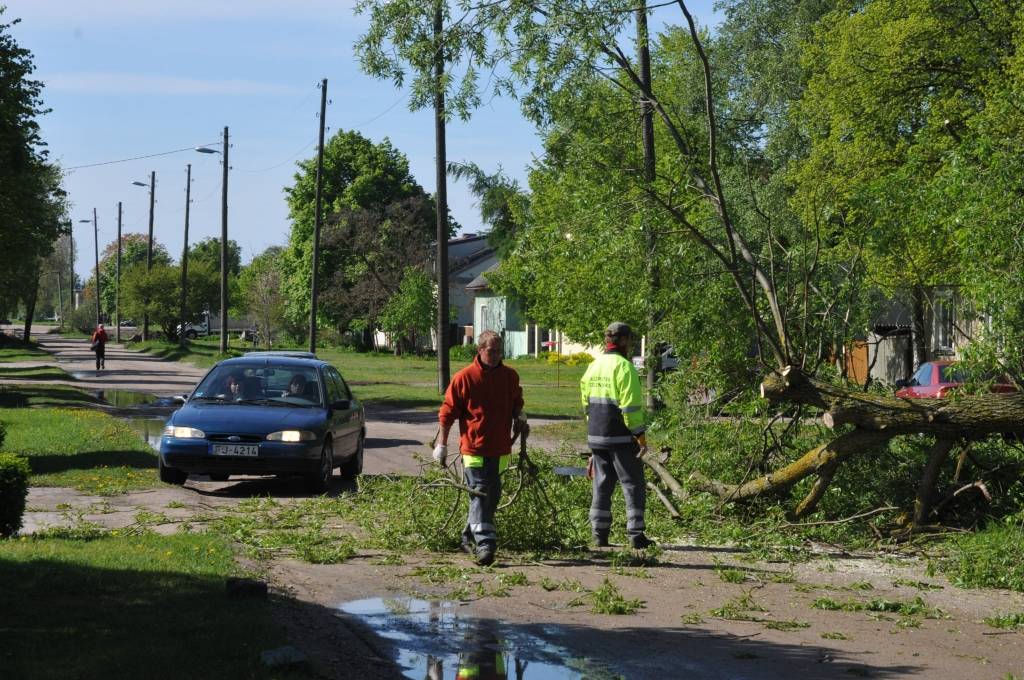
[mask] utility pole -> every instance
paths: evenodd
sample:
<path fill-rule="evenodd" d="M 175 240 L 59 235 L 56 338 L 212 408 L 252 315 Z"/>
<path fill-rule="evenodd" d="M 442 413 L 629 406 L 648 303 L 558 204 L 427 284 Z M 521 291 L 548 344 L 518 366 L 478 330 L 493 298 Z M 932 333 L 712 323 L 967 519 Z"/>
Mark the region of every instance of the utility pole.
<path fill-rule="evenodd" d="M 155 193 L 155 171 L 151 171 L 149 212 L 148 227 L 147 256 L 147 274 L 149 274 L 152 268 L 153 248 L 154 215 Z M 148 311 L 144 314 L 142 340 L 146 342 L 149 338 L 149 318 Z M 148 310 L 148 297 L 145 301 Z"/>
<path fill-rule="evenodd" d="M 58 294 L 58 306 L 59 324 L 59 328 L 63 328 L 65 312 L 63 306 L 62 279 L 59 266 L 56 271 Z"/>
<path fill-rule="evenodd" d="M 220 265 L 221 263 L 220 320 L 220 341 L 219 350 L 221 354 L 226 354 L 228 345 L 227 325 L 228 293 L 227 289 L 228 245 L 228 200 L 229 140 L 229 128 L 225 126 L 223 132 L 223 141 L 222 158 L 223 164 L 222 187 L 222 212 Z"/>
<path fill-rule="evenodd" d="M 94 206 L 93 213 L 94 239 L 95 265 L 96 303 L 96 320 L 97 326 L 101 321 L 101 308 L 100 299 L 101 295 L 100 282 L 100 276 L 98 250 L 98 234 L 97 211 Z"/>
<path fill-rule="evenodd" d="M 328 80 L 324 78 L 321 84 L 321 97 L 319 131 L 319 141 L 317 161 L 315 200 L 315 221 L 312 260 L 312 277 L 311 286 L 309 334 L 309 351 L 315 354 L 316 348 L 317 320 L 318 304 L 318 272 L 320 249 L 320 237 L 322 222 L 322 197 L 325 118 L 327 99 L 327 86 Z"/>
<path fill-rule="evenodd" d="M 190 204 L 191 164 L 187 164 L 186 183 L 186 194 L 184 228 L 184 241 L 181 264 L 181 286 L 180 309 L 180 320 L 179 343 L 183 348 L 186 344 L 186 338 L 185 334 L 187 317 L 187 282 L 188 260 L 189 226 Z"/>
<path fill-rule="evenodd" d="M 121 320 L 119 307 L 120 289 L 120 279 L 122 248 L 122 202 L 118 201 L 117 239 L 116 263 L 115 278 L 115 328 L 116 342 L 121 343 Z"/>
<path fill-rule="evenodd" d="M 652 89 L 651 66 L 646 2 L 642 0 L 636 13 L 639 72 L 642 90 L 641 99 L 641 123 L 644 163 L 643 181 L 649 188 L 656 175 L 653 111 L 649 95 Z M 654 389 L 660 367 L 660 357 L 654 337 L 654 329 L 659 319 L 656 304 L 656 298 L 660 285 L 656 257 L 657 240 L 654 225 L 646 214 L 642 227 L 645 239 L 645 261 L 647 272 L 648 294 L 647 316 L 648 338 L 645 349 L 645 363 L 647 367 L 645 378 L 646 386 L 646 406 L 649 411 L 655 407 Z"/>
<path fill-rule="evenodd" d="M 441 394 L 445 394 L 450 378 L 449 347 L 449 317 L 447 191 L 445 108 L 445 99 L 443 87 L 445 69 L 444 56 L 443 15 L 441 2 L 435 0 L 435 8 L 433 26 L 434 50 L 433 60 L 436 167 L 436 252 L 438 297 L 437 336 L 438 368 L 438 387 Z"/>
<path fill-rule="evenodd" d="M 75 302 L 75 273 L 74 268 L 75 260 L 73 230 L 73 222 L 69 227 L 70 270 L 70 282 L 69 287 L 70 291 L 69 298 L 69 313 L 74 311 L 76 307 Z"/>

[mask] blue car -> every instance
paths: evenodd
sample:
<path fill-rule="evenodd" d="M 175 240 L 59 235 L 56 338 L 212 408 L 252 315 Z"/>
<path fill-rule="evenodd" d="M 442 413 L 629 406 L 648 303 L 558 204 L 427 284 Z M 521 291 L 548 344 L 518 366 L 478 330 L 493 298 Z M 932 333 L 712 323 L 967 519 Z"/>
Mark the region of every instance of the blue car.
<path fill-rule="evenodd" d="M 165 425 L 159 451 L 159 478 L 166 483 L 183 485 L 190 473 L 207 475 L 220 482 L 235 474 L 301 474 L 314 492 L 327 490 L 335 468 L 340 466 L 342 478 L 353 479 L 362 472 L 365 431 L 365 412 L 337 370 L 310 352 L 255 352 L 220 362 L 210 370 Z"/>

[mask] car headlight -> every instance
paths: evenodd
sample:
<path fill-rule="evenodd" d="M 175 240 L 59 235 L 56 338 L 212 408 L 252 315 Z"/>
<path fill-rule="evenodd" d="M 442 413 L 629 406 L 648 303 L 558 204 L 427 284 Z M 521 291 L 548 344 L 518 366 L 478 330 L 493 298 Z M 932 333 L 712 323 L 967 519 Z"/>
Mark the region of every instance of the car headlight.
<path fill-rule="evenodd" d="M 312 441 L 316 439 L 316 434 L 310 431 L 292 430 L 285 430 L 271 433 L 266 436 L 267 441 L 297 442 L 306 441 Z"/>
<path fill-rule="evenodd" d="M 164 436 L 179 438 L 190 438 L 201 439 L 205 438 L 205 433 L 199 429 L 188 427 L 182 427 L 169 425 L 165 427 L 163 432 Z"/>

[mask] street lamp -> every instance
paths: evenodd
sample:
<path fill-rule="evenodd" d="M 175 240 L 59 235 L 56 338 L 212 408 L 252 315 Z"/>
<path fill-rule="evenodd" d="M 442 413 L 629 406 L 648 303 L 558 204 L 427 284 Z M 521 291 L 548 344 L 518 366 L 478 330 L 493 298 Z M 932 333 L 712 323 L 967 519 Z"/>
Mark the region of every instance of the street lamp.
<path fill-rule="evenodd" d="M 147 274 L 151 271 L 153 252 L 154 207 L 155 197 L 155 171 L 152 171 L 149 186 L 149 211 L 148 230 L 147 253 Z M 149 331 L 148 298 L 144 302 L 148 310 L 144 314 L 142 340 L 145 341 L 149 339 Z M 143 187 L 147 187 L 146 183 L 138 181 L 133 181 L 131 185 Z"/>
<path fill-rule="evenodd" d="M 80 219 L 78 223 L 88 223 L 91 221 L 94 227 L 95 270 L 96 302 L 96 324 L 98 325 L 101 321 L 100 296 L 99 260 L 98 255 L 98 238 L 97 215 L 96 209 L 94 207 L 92 220 L 86 219 Z"/>
<path fill-rule="evenodd" d="M 226 125 L 223 130 L 223 139 L 221 151 L 204 146 L 194 147 L 196 152 L 206 154 L 222 153 L 222 214 L 220 256 L 220 341 L 219 350 L 222 354 L 227 352 L 227 322 L 228 288 L 227 284 L 228 252 L 228 205 L 227 201 L 228 191 L 229 147 L 229 129 Z"/>

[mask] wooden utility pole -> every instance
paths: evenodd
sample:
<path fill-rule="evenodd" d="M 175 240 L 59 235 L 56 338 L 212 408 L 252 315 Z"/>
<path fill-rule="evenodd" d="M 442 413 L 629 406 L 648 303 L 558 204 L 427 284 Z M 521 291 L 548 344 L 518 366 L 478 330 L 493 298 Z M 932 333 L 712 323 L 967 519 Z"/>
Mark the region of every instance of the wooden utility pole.
<path fill-rule="evenodd" d="M 147 275 L 151 270 L 152 266 L 153 248 L 154 215 L 155 193 L 155 171 L 151 171 L 149 212 L 147 251 Z M 144 313 L 142 339 L 146 342 L 149 338 L 149 318 L 148 311 Z M 149 300 L 145 299 L 147 310 Z"/>
<path fill-rule="evenodd" d="M 73 223 L 69 227 L 70 273 L 69 296 L 69 315 L 76 308 L 75 301 L 75 273 L 74 269 L 75 259 L 74 247 L 73 228 Z"/>
<path fill-rule="evenodd" d="M 180 346 L 185 347 L 186 343 L 187 301 L 188 246 L 189 240 L 190 191 L 191 183 L 191 164 L 187 164 L 186 181 L 186 193 L 184 227 L 184 242 L 181 263 L 180 323 L 179 338 Z"/>
<path fill-rule="evenodd" d="M 220 339 L 219 350 L 221 354 L 226 354 L 228 345 L 227 324 L 228 297 L 227 282 L 228 256 L 228 181 L 229 159 L 229 128 L 225 126 L 223 132 L 223 138 L 222 159 L 223 163 L 222 182 L 222 215 L 220 264 L 221 268 L 220 287 Z"/>
<path fill-rule="evenodd" d="M 648 213 L 643 223 L 643 231 L 645 239 L 645 265 L 647 273 L 647 323 L 648 329 L 645 356 L 646 406 L 649 411 L 655 407 L 654 390 L 658 373 L 661 369 L 660 354 L 654 338 L 654 332 L 658 319 L 656 300 L 660 285 L 656 257 L 657 240 L 654 226 Z M 653 108 L 648 95 L 652 88 L 651 66 L 646 2 L 641 1 L 636 15 L 639 73 L 642 89 L 640 105 L 641 109 L 641 125 L 644 162 L 643 182 L 649 187 L 653 182 L 656 174 L 653 117 Z"/>
<path fill-rule="evenodd" d="M 101 295 L 100 282 L 100 275 L 98 251 L 98 234 L 97 211 L 94 206 L 93 213 L 94 239 L 95 267 L 96 306 L 96 320 L 97 326 L 101 321 L 101 304 L 100 299 Z"/>
<path fill-rule="evenodd" d="M 116 342 L 121 343 L 121 320 L 119 307 L 120 295 L 120 279 L 121 267 L 122 245 L 122 202 L 118 201 L 117 234 L 116 268 L 115 275 L 115 319 L 114 317 Z"/>
<path fill-rule="evenodd" d="M 315 220 L 313 244 L 309 331 L 309 352 L 316 353 L 316 346 L 318 301 L 318 275 L 320 248 L 320 236 L 322 224 L 322 201 L 323 167 L 325 128 L 325 118 L 327 99 L 327 87 L 328 81 L 325 77 L 321 83 L 321 99 L 319 121 L 319 140 L 317 160 L 315 197 Z"/>
<path fill-rule="evenodd" d="M 65 311 L 63 307 L 63 302 L 62 279 L 59 266 L 56 271 L 58 294 L 58 308 L 59 322 L 58 327 L 63 329 Z"/>
<path fill-rule="evenodd" d="M 434 48 L 434 94 L 436 173 L 436 238 L 437 292 L 438 298 L 436 331 L 437 335 L 438 381 L 439 390 L 442 395 L 446 391 L 450 377 L 449 348 L 449 316 L 447 190 L 445 107 L 445 98 L 443 86 L 445 70 L 442 2 L 436 1 L 433 26 Z"/>

